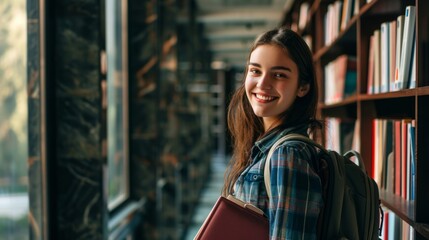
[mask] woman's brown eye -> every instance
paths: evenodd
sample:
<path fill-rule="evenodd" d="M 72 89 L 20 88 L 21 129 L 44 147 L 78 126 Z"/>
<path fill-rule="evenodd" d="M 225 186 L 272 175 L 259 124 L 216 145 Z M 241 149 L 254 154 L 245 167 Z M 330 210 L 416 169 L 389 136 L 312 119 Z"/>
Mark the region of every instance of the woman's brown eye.
<path fill-rule="evenodd" d="M 277 78 L 285 78 L 286 76 L 286 75 L 281 73 L 277 73 L 273 75 Z"/>
<path fill-rule="evenodd" d="M 255 69 L 251 69 L 250 72 L 254 74 L 260 73 L 259 72 L 259 71 Z"/>

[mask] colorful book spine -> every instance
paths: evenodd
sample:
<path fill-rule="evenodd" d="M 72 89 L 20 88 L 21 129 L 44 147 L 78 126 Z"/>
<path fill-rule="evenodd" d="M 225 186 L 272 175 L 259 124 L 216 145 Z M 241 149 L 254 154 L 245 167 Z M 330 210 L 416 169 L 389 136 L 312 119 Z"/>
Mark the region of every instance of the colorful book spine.
<path fill-rule="evenodd" d="M 415 25 L 416 19 L 415 10 L 415 6 L 407 6 L 405 12 L 404 28 L 401 53 L 400 61 L 399 76 L 397 82 L 395 82 L 396 88 L 398 90 L 409 88 L 410 75 L 411 71 L 410 63 L 411 63 L 412 48 L 415 41 L 415 31 L 416 33 Z"/>

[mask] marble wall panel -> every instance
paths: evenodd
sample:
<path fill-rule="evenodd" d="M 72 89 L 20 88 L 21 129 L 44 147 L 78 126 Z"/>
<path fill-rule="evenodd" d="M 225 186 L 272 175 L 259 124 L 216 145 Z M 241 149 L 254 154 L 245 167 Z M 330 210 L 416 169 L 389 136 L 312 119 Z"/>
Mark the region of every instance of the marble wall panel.
<path fill-rule="evenodd" d="M 55 167 L 56 172 L 49 174 L 55 182 L 51 188 L 55 196 L 50 196 L 55 203 L 55 207 L 51 221 L 55 222 L 53 234 L 64 239 L 103 239 L 107 237 L 107 210 L 103 177 L 105 164 L 101 153 L 102 149 L 101 144 L 102 135 L 101 130 L 102 123 L 100 58 L 101 44 L 101 2 L 97 0 L 58 0 L 50 6 L 53 11 L 47 20 L 54 23 L 48 30 L 49 41 L 53 44 L 48 46 L 51 59 L 47 59 L 49 69 L 54 73 L 48 80 L 48 84 L 55 84 L 48 94 L 53 94 L 55 103 L 55 113 L 51 122 L 55 123 L 56 130 L 54 136 L 56 141 L 48 143 L 55 146 L 55 159 L 48 159 L 56 163 L 51 165 Z"/>
<path fill-rule="evenodd" d="M 27 0 L 28 31 L 28 65 L 27 70 L 28 82 L 29 138 L 30 218 L 30 239 L 44 239 L 43 229 L 47 223 L 44 218 L 48 219 L 50 236 L 63 235 L 65 239 L 101 239 L 106 236 L 104 229 L 107 224 L 105 203 L 102 186 L 103 163 L 101 159 L 100 132 L 100 76 L 99 72 L 100 32 L 100 1 L 68 1 L 44 2 L 42 14 L 49 9 L 55 11 L 45 16 L 47 34 L 40 32 L 40 2 L 35 0 Z M 49 205 L 50 215 L 43 211 L 43 192 L 47 192 L 47 187 L 41 179 L 48 174 L 41 169 L 46 169 L 48 164 L 51 168 L 49 176 Z M 45 146 L 49 151 L 48 155 L 54 157 L 42 159 L 41 149 Z M 42 120 L 42 107 L 46 107 L 46 122 L 53 124 L 48 126 Z M 42 96 L 53 102 L 42 106 L 41 100 Z M 50 140 L 41 141 L 48 132 L 53 134 Z M 41 51 L 41 43 L 46 44 L 46 56 Z M 46 70 L 41 68 L 41 56 L 46 64 Z M 41 71 L 48 71 L 45 78 L 41 80 Z M 45 82 L 46 89 L 41 89 L 41 81 Z M 52 105 L 56 109 L 47 109 Z"/>
<path fill-rule="evenodd" d="M 157 161 L 159 153 L 158 142 L 159 123 L 157 109 L 159 98 L 158 91 L 159 65 L 157 35 L 158 28 L 157 1 L 155 0 L 144 1 L 134 0 L 129 0 L 128 4 L 129 8 L 129 27 L 128 31 L 129 45 L 129 62 L 130 108 L 130 130 L 131 188 L 131 193 L 134 198 L 139 199 L 144 198 L 146 202 L 144 212 L 143 224 L 138 227 L 142 229 L 140 235 L 141 239 L 159 239 L 159 234 L 157 229 L 158 219 L 156 211 L 157 207 L 157 194 L 156 190 L 157 182 Z"/>
<path fill-rule="evenodd" d="M 186 85 L 193 82 L 195 72 L 177 74 L 178 57 L 177 42 L 167 52 L 161 52 L 162 47 L 172 43 L 176 34 L 174 0 L 164 4 L 164 19 L 160 13 L 160 3 L 156 0 L 145 1 L 129 0 L 129 27 L 130 125 L 131 193 L 132 199 L 146 199 L 144 222 L 140 227 L 141 239 L 159 239 L 161 235 L 173 239 L 180 238 L 180 233 L 190 216 L 203 179 L 206 175 L 210 157 L 210 147 L 209 138 L 205 137 L 208 126 L 201 123 L 207 104 L 210 94 L 192 95 Z M 102 154 L 103 128 L 103 113 L 101 105 L 101 91 L 100 54 L 103 39 L 101 26 L 102 18 L 99 0 L 60 0 L 50 3 L 49 9 L 53 10 L 47 18 L 49 25 L 47 36 L 48 47 L 47 66 L 50 71 L 47 78 L 49 100 L 54 109 L 49 109 L 48 122 L 53 123 L 49 130 L 53 137 L 50 143 L 50 166 L 56 171 L 48 176 L 55 180 L 51 183 L 52 223 L 50 232 L 63 236 L 67 239 L 106 239 L 107 213 L 105 190 L 103 186 L 105 159 Z M 42 229 L 41 188 L 41 150 L 40 59 L 38 3 L 29 0 L 29 37 L 37 40 L 29 42 L 29 80 L 30 132 L 30 176 L 32 180 L 32 209 L 35 220 L 33 234 L 38 240 Z M 185 63 L 200 61 L 195 49 L 188 47 L 183 59 Z M 164 189 L 159 188 L 161 180 L 165 180 Z M 159 202 L 161 192 L 167 201 Z M 195 41 L 192 35 L 184 44 Z"/>
<path fill-rule="evenodd" d="M 30 239 L 43 239 L 43 230 L 44 226 L 43 215 L 43 207 L 42 194 L 44 190 L 42 183 L 41 145 L 40 120 L 41 122 L 40 87 L 40 37 L 39 0 L 27 0 L 27 82 L 28 104 L 28 162 L 29 166 L 28 170 L 29 182 L 29 201 Z"/>

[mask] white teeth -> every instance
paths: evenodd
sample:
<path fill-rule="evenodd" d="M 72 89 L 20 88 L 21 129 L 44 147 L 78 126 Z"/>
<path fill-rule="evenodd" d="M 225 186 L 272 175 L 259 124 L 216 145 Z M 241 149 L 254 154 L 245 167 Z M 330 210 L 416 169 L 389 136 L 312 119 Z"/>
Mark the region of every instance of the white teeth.
<path fill-rule="evenodd" d="M 273 100 L 275 98 L 273 97 L 268 96 L 257 94 L 255 94 L 257 98 L 262 100 L 269 101 Z"/>

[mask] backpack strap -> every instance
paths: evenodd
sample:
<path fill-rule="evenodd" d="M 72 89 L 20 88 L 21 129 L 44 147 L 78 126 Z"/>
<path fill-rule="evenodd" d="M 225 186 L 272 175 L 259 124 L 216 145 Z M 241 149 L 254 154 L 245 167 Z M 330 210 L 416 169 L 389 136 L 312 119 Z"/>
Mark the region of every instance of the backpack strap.
<path fill-rule="evenodd" d="M 344 154 L 344 158 L 345 156 L 346 158 L 351 159 L 353 157 L 355 157 L 356 160 L 358 164 L 357 164 L 360 168 L 362 171 L 366 173 L 366 169 L 363 161 L 360 154 L 356 151 L 354 150 L 350 150 L 348 151 Z"/>
<path fill-rule="evenodd" d="M 315 142 L 311 139 L 307 137 L 300 134 L 292 133 L 293 134 L 288 134 L 282 137 L 275 142 L 272 146 L 269 151 L 266 160 L 265 158 L 264 173 L 264 181 L 268 197 L 269 197 L 270 200 L 272 197 L 270 179 L 270 160 L 276 148 L 282 143 L 286 141 L 290 141 L 292 140 L 296 141 L 300 141 L 316 147 L 327 154 L 328 154 L 324 147 L 319 144 Z"/>

